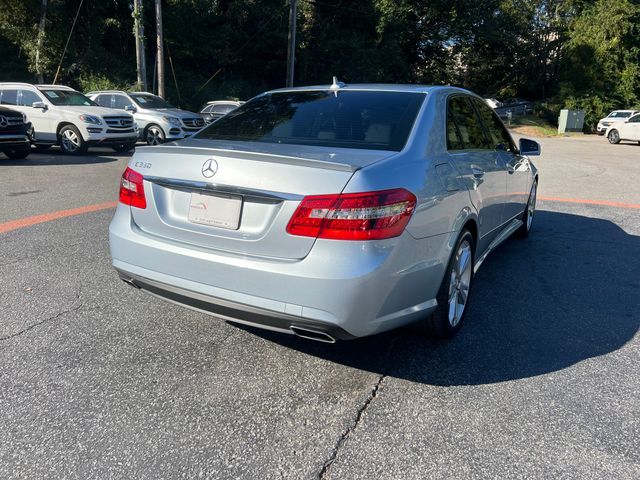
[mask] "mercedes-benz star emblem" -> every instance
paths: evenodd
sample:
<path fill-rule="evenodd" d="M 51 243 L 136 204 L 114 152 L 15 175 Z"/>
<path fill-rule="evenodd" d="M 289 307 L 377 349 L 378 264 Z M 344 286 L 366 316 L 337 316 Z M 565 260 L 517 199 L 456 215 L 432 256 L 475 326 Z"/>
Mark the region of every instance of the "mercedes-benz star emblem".
<path fill-rule="evenodd" d="M 214 176 L 217 172 L 218 168 L 218 164 L 215 159 L 211 158 L 211 159 L 206 160 L 203 165 L 201 170 L 204 177 L 209 178 Z"/>
<path fill-rule="evenodd" d="M 8 121 L 6 117 L 2 116 L 0 116 L 0 127 L 6 127 L 8 125 Z"/>
<path fill-rule="evenodd" d="M 123 126 L 127 123 L 126 122 L 125 119 L 120 119 L 120 125 Z"/>

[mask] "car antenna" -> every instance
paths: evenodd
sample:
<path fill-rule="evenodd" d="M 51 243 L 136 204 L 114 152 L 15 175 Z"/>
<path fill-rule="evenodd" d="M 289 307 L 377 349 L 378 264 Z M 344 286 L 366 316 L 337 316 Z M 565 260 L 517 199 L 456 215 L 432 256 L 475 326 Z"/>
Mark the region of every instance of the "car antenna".
<path fill-rule="evenodd" d="M 337 94 L 340 89 L 346 85 L 342 82 L 339 82 L 336 76 L 333 76 L 333 82 L 331 86 L 330 87 L 330 91 L 332 91 L 337 98 Z"/>

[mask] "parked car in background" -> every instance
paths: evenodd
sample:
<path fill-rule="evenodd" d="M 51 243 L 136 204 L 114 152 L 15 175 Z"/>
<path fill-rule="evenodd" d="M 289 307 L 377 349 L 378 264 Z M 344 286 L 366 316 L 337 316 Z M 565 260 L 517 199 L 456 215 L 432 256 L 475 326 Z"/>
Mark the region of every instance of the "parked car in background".
<path fill-rule="evenodd" d="M 128 151 L 134 149 L 137 136 L 137 130 L 132 116 L 125 112 L 116 115 L 112 110 L 102 108 L 82 94 L 69 87 L 58 85 L 34 85 L 23 83 L 0 83 L 0 104 L 8 106 L 27 115 L 34 128 L 34 144 L 42 150 L 58 144 L 63 152 L 70 155 L 84 154 L 90 146 L 101 146 L 110 147 L 117 151 Z"/>
<path fill-rule="evenodd" d="M 616 124 L 620 122 L 624 122 L 634 115 L 640 113 L 640 111 L 636 110 L 615 110 L 610 113 L 607 117 L 600 119 L 597 125 L 597 133 L 601 135 L 605 134 L 611 125 Z"/>
<path fill-rule="evenodd" d="M 143 92 L 113 91 L 94 91 L 86 94 L 98 104 L 105 107 L 127 111 L 132 113 L 138 126 L 140 138 L 150 145 L 157 145 L 169 141 L 181 140 L 192 135 L 201 129 L 206 124 L 201 116 L 195 113 L 179 109 L 160 97 L 151 93 Z"/>
<path fill-rule="evenodd" d="M 503 106 L 503 103 L 493 98 L 485 98 L 484 100 L 491 108 L 495 109 Z"/>
<path fill-rule="evenodd" d="M 212 101 L 208 102 L 200 109 L 200 113 L 207 124 L 211 123 L 245 103 L 242 101 L 237 101 L 224 100 L 220 101 Z"/>
<path fill-rule="evenodd" d="M 521 139 L 518 147 L 503 124 L 482 98 L 459 88 L 404 85 L 343 85 L 334 80 L 333 85 L 276 90 L 262 94 L 178 144 L 139 149 L 122 176 L 119 204 L 110 226 L 110 246 L 114 266 L 126 283 L 168 300 L 233 321 L 325 342 L 370 335 L 414 322 L 435 336 L 452 337 L 462 326 L 475 273 L 489 253 L 512 234 L 528 235 L 535 211 L 538 173 L 528 157 L 541 151 L 536 141 Z"/>
<path fill-rule="evenodd" d="M 0 106 L 0 151 L 8 157 L 12 159 L 23 159 L 27 157 L 31 150 L 32 126 L 24 113 L 2 106 Z"/>
<path fill-rule="evenodd" d="M 606 133 L 608 139 L 611 144 L 617 144 L 623 141 L 627 141 L 638 142 L 640 145 L 640 111 L 633 116 L 623 121 L 616 122 L 608 127 Z"/>
<path fill-rule="evenodd" d="M 533 106 L 531 102 L 520 98 L 510 98 L 503 100 L 501 107 L 511 110 L 513 115 L 525 115 L 533 113 Z"/>

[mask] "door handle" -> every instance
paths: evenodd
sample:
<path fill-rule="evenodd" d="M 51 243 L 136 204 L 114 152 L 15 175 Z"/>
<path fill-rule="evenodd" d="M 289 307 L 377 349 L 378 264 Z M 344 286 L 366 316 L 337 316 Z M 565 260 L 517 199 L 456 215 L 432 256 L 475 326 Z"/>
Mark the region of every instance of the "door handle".
<path fill-rule="evenodd" d="M 481 178 L 484 176 L 485 172 L 485 171 L 480 168 L 475 166 L 471 166 L 471 170 L 473 175 L 477 178 Z"/>

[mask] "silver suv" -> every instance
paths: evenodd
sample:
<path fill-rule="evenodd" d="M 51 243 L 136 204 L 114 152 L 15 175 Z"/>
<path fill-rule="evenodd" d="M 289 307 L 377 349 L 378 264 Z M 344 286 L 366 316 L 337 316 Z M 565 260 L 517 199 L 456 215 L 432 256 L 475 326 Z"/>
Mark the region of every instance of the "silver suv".
<path fill-rule="evenodd" d="M 149 145 L 157 145 L 169 141 L 178 140 L 189 137 L 201 129 L 205 124 L 204 119 L 196 113 L 179 109 L 175 107 L 160 97 L 146 92 L 113 91 L 94 91 L 86 94 L 99 105 L 109 108 L 124 110 L 133 114 L 139 128 L 140 137 Z"/>
<path fill-rule="evenodd" d="M 99 146 L 110 147 L 119 152 L 134 150 L 138 133 L 132 115 L 126 112 L 116 113 L 109 109 L 102 108 L 82 94 L 69 87 L 58 85 L 33 85 L 25 83 L 0 83 L 0 104 L 9 107 L 26 115 L 33 125 L 34 133 L 34 142 L 40 151 L 57 144 L 65 154 L 74 155 L 84 154 L 90 146 Z"/>

